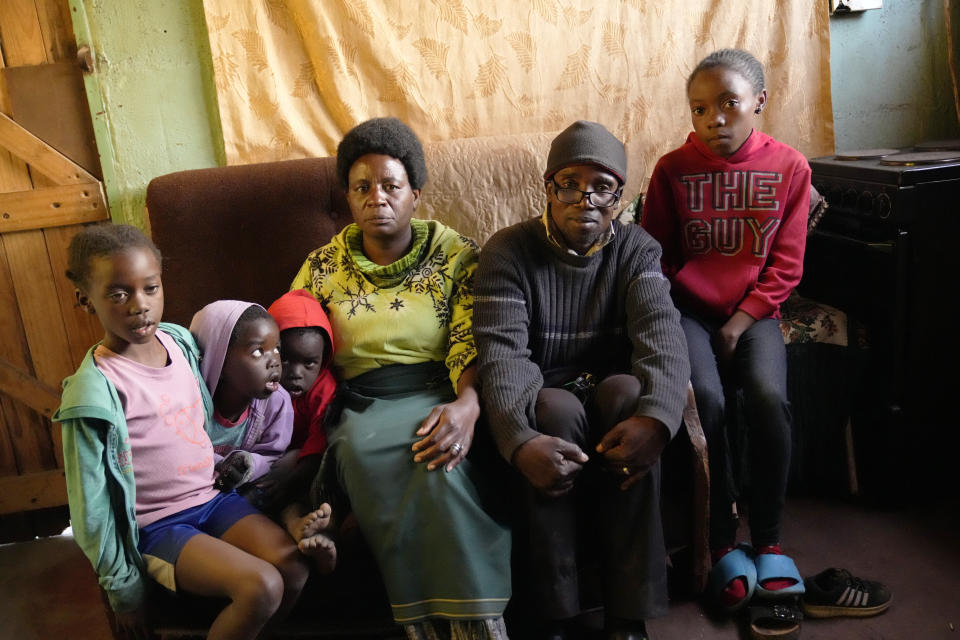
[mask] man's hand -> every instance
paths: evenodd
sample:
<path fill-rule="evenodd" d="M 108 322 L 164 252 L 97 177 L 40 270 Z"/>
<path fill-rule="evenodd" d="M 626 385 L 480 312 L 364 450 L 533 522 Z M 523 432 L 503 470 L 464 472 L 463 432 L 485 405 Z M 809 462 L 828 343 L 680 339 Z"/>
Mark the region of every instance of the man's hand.
<path fill-rule="evenodd" d="M 624 479 L 619 488 L 626 490 L 642 478 L 657 461 L 670 438 L 669 429 L 659 421 L 653 418 L 642 416 L 631 416 L 613 427 L 603 438 L 596 448 L 597 452 L 603 455 L 608 470 Z"/>
<path fill-rule="evenodd" d="M 253 457 L 251 453 L 243 450 L 235 450 L 217 464 L 216 469 L 219 474 L 214 486 L 223 492 L 227 492 L 250 480 L 254 469 Z"/>
<path fill-rule="evenodd" d="M 513 454 L 513 464 L 535 488 L 551 497 L 558 497 L 566 494 L 573 488 L 575 478 L 589 458 L 577 445 L 556 437 L 541 434 L 522 444 Z"/>

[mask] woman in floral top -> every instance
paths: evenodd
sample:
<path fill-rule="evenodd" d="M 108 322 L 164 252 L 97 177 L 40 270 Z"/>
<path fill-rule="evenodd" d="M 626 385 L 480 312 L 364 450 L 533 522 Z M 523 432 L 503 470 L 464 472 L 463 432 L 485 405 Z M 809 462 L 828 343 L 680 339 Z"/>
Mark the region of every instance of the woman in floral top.
<path fill-rule="evenodd" d="M 485 511 L 484 502 L 490 490 L 470 451 L 480 410 L 475 383 L 475 348 L 472 333 L 472 281 L 477 261 L 477 244 L 442 224 L 413 218 L 427 174 L 421 145 L 415 134 L 397 118 L 378 118 L 362 123 L 348 133 L 338 147 L 337 172 L 355 221 L 324 246 L 310 254 L 290 287 L 308 289 L 325 307 L 335 330 L 335 365 L 346 382 L 341 393 L 344 408 L 338 425 L 334 428 L 319 485 L 321 497 L 334 503 L 334 521 L 344 510 L 332 497 L 342 491 L 374 552 L 385 581 L 395 620 L 405 626 L 408 637 L 506 638 L 502 615 L 510 595 L 510 531 Z M 331 509 L 321 504 L 313 521 L 308 518 L 307 547 L 311 534 L 325 538 Z M 333 548 L 326 540 L 318 548 Z"/>

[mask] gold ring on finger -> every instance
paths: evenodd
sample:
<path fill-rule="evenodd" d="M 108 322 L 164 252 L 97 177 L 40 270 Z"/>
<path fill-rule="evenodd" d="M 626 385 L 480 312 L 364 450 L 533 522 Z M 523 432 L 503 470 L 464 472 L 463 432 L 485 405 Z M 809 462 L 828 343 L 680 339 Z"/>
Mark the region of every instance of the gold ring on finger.
<path fill-rule="evenodd" d="M 621 471 L 625 476 L 629 476 L 631 473 L 630 468 L 627 466 L 623 466 L 622 468 L 621 466 Z"/>

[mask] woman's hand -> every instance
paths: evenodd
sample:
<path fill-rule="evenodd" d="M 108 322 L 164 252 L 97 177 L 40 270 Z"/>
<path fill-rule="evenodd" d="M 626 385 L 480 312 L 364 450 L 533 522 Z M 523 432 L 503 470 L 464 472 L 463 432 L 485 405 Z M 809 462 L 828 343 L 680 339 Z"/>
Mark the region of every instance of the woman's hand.
<path fill-rule="evenodd" d="M 114 617 L 117 628 L 118 636 L 127 640 L 149 640 L 152 636 L 149 630 L 145 609 L 142 607 L 135 610 L 127 612 L 115 612 Z"/>
<path fill-rule="evenodd" d="M 436 406 L 422 423 L 415 434 L 423 438 L 412 445 L 412 449 L 415 453 L 414 462 L 427 462 L 427 470 L 433 470 L 443 465 L 448 472 L 455 468 L 466 456 L 472 444 L 475 425 L 480 413 L 479 397 L 474 386 L 475 366 L 469 366 L 462 374 L 458 385 L 459 391 L 457 399 L 452 402 Z"/>
<path fill-rule="evenodd" d="M 476 401 L 470 402 L 458 397 L 456 401 L 434 407 L 415 434 L 424 437 L 412 446 L 415 462 L 427 462 L 427 470 L 432 470 L 442 465 L 446 465 L 446 471 L 452 471 L 467 454 L 472 444 L 475 423 L 479 415 L 479 405 Z"/>
<path fill-rule="evenodd" d="M 603 455 L 608 470 L 623 479 L 620 488 L 626 490 L 644 476 L 657 461 L 670 438 L 669 429 L 658 420 L 644 416 L 632 416 L 612 427 L 596 447 L 597 452 Z"/>
<path fill-rule="evenodd" d="M 723 363 L 729 362 L 735 353 L 740 336 L 756 321 L 753 317 L 741 310 L 737 310 L 719 330 L 716 335 L 714 341 L 718 359 Z"/>

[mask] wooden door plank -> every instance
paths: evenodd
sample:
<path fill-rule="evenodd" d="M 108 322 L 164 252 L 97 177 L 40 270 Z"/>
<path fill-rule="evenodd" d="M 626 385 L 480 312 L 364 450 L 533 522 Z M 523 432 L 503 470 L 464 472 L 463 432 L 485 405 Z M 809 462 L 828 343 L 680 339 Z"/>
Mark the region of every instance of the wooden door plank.
<path fill-rule="evenodd" d="M 0 405 L 3 409 L 19 473 L 50 469 L 62 464 L 62 451 L 58 443 L 59 429 L 52 433 L 50 422 L 25 406 L 5 396 L 0 396 Z M 31 361 L 29 337 L 23 325 L 22 301 L 17 298 L 17 290 L 31 287 L 30 266 L 19 264 L 19 277 L 10 272 L 10 256 L 39 255 L 44 248 L 42 232 L 31 231 L 0 235 L 0 252 L 3 256 L 4 273 L 13 304 L 6 306 L 5 321 L 14 325 L 7 359 L 26 370 L 36 372 L 36 360 Z M 4 0 L 0 5 L 0 35 L 3 39 L 3 54 L 0 65 L 11 66 L 38 64 L 50 61 L 43 45 L 38 14 L 32 0 Z M 29 190 L 35 181 L 47 185 L 40 170 L 32 181 L 29 169 L 19 160 L 0 148 L 0 192 Z M 36 146 L 32 137 L 23 136 L 18 125 L 7 123 L 7 129 L 24 144 Z M 48 365 L 47 378 L 42 380 L 53 386 L 59 386 L 57 367 Z M 8 115 L 9 102 L 4 89 L 0 86 L 0 111 Z M 35 329 L 33 334 L 42 333 L 51 319 L 37 316 L 34 308 L 32 317 L 40 319 L 39 330 Z M 42 281 L 44 268 L 50 264 L 45 260 L 38 263 Z M 66 343 L 65 337 L 58 341 L 55 330 L 51 337 L 62 345 Z M 40 157 L 56 158 L 49 154 Z"/>
<path fill-rule="evenodd" d="M 3 0 L 0 4 L 0 37 L 3 43 L 3 57 L 7 66 L 14 66 L 28 64 L 39 64 L 47 61 L 46 52 L 43 46 L 43 38 L 36 6 L 33 0 Z"/>
<path fill-rule="evenodd" d="M 11 456 L 15 463 L 13 467 L 0 469 L 0 473 L 11 474 L 45 470 L 57 466 L 57 460 L 62 457 L 62 452 L 55 453 L 50 431 L 50 423 L 28 407 L 0 393 L 0 409 L 4 417 L 3 432 L 0 436 L 0 446 L 9 446 Z M 7 237 L 0 235 L 0 317 L 0 355 L 13 364 L 27 371 L 33 371 L 14 286 L 5 251 L 6 239 L 15 244 L 21 241 L 14 234 Z M 0 148 L 0 192 L 19 191 L 31 188 L 30 176 L 26 164 Z"/>
<path fill-rule="evenodd" d="M 76 47 L 69 7 L 67 0 L 34 0 L 38 16 L 47 61 L 71 61 L 75 59 L 76 53 Z"/>
<path fill-rule="evenodd" d="M 94 132 L 81 70 L 75 61 L 69 61 L 0 69 L 0 82 L 4 82 L 9 106 L 8 115 L 20 125 L 99 179 L 101 173 Z"/>
<path fill-rule="evenodd" d="M 67 496 L 64 470 L 57 469 L 16 476 L 11 476 L 0 478 L 0 514 L 4 514 L 52 507 L 67 504 Z"/>
<path fill-rule="evenodd" d="M 49 468 L 56 463 L 46 425 L 40 416 L 21 403 L 15 401 L 0 393 L 0 413 L 3 417 L 0 427 L 0 475 L 14 475 L 24 470 L 38 471 Z M 13 285 L 0 235 L 0 356 L 24 369 L 30 369 L 29 355 Z M 31 183 L 26 164 L 0 148 L 0 191 L 17 191 L 31 188 Z M 13 528 L 15 532 L 20 532 L 26 521 Z M 0 90 L 0 109 L 3 108 L 3 92 Z M 10 532 L 4 531 L 5 537 Z"/>
<path fill-rule="evenodd" d="M 0 233 L 6 233 L 93 222 L 109 219 L 109 214 L 104 200 L 101 183 L 89 183 L 41 188 L 18 192 L 0 193 Z"/>
<path fill-rule="evenodd" d="M 7 192 L 27 190 L 32 187 L 28 168 L 24 162 L 0 146 L 0 192 Z"/>
<path fill-rule="evenodd" d="M 0 391 L 25 404 L 49 419 L 60 404 L 60 394 L 59 389 L 43 383 L 39 381 L 27 372 L 13 365 L 4 359 L 0 357 Z"/>
<path fill-rule="evenodd" d="M 63 378 L 73 372 L 66 336 L 59 310 L 55 279 L 47 257 L 47 250 L 42 231 L 28 231 L 0 236 L 3 242 L 30 354 L 33 361 L 33 369 L 38 379 L 57 388 Z"/>
<path fill-rule="evenodd" d="M 50 261 L 58 289 L 58 300 L 70 348 L 72 364 L 74 368 L 79 366 L 88 349 L 103 337 L 103 329 L 96 317 L 86 312 L 77 305 L 74 285 L 65 275 L 67 268 L 67 249 L 73 236 L 82 229 L 83 225 L 68 226 L 52 228 L 44 230 Z"/>
<path fill-rule="evenodd" d="M 43 233 L 38 230 L 0 236 L 4 243 L 8 262 L 36 379 L 58 389 L 62 380 L 73 372 L 72 359 L 58 300 L 58 291 L 52 269 L 47 258 L 47 250 Z M 58 465 L 62 465 L 62 452 L 59 427 L 46 430 Z M 12 237 L 17 242 L 8 242 Z"/>
<path fill-rule="evenodd" d="M 52 431 L 52 423 L 42 417 L 24 404 L 15 401 L 5 395 L 0 395 L 0 408 L 2 408 L 6 424 L 6 436 L 9 440 L 16 464 L 13 473 L 26 473 L 52 469 L 62 467 L 62 442 L 55 452 Z"/>
<path fill-rule="evenodd" d="M 0 460 L 11 458 L 15 461 L 12 469 L 5 464 L 0 470 L 2 474 L 45 470 L 55 467 L 63 452 L 55 452 L 50 430 L 50 423 L 25 405 L 14 400 L 4 394 L 0 394 L 0 410 L 5 418 L 0 427 L 4 429 L 0 436 L 0 447 L 9 446 L 10 456 L 0 455 Z M 5 310 L 0 316 L 0 356 L 22 370 L 31 371 L 31 366 L 25 333 L 22 325 L 12 277 L 9 268 L 5 250 L 4 236 L 0 236 L 0 309 Z"/>
<path fill-rule="evenodd" d="M 26 337 L 34 373 L 39 380 L 58 389 L 62 380 L 73 372 L 72 359 L 63 321 L 59 311 L 58 291 L 52 269 L 47 258 L 47 250 L 43 234 L 39 230 L 0 235 L 3 242 Z M 62 451 L 59 439 L 59 429 L 48 428 L 45 432 L 58 465 L 62 464 Z"/>
<path fill-rule="evenodd" d="M 18 470 L 15 451 L 7 421 L 7 412 L 2 403 L 2 396 L 0 396 L 0 476 L 13 475 L 17 474 Z M 15 415 L 11 407 L 11 416 Z"/>
<path fill-rule="evenodd" d="M 59 185 L 97 182 L 96 178 L 84 169 L 18 124 L 7 115 L 0 113 L 0 145 L 1 146 Z"/>

